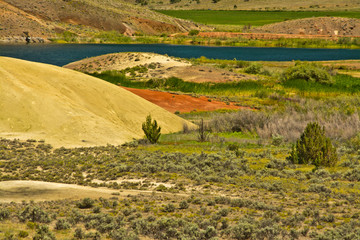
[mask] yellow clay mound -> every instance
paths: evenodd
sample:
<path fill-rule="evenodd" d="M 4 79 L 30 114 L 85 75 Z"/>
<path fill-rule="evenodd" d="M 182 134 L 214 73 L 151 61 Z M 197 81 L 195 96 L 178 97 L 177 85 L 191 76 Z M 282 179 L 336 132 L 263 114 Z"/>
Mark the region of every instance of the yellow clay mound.
<path fill-rule="evenodd" d="M 152 118 L 157 120 L 162 129 L 162 133 L 181 131 L 185 122 L 192 128 L 192 124 L 165 110 L 117 86 L 79 72 L 50 65 L 4 57 L 0 57 L 0 137 L 11 138 L 44 140 L 56 147 L 73 147 L 103 145 L 109 144 L 118 145 L 136 138 L 140 138 L 144 136 L 141 126 L 147 115 L 151 114 Z"/>

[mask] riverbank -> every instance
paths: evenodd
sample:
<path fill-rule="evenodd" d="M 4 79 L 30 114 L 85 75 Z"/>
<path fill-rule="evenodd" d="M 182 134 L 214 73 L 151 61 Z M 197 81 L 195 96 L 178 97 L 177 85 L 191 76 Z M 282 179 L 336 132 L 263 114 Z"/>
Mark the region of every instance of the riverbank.
<path fill-rule="evenodd" d="M 119 36 L 106 36 L 101 38 L 67 37 L 61 37 L 48 39 L 38 38 L 31 38 L 31 44 L 43 43 L 70 44 L 137 44 L 165 44 L 188 45 L 213 46 L 255 47 L 273 47 L 296 48 L 308 48 L 349 49 L 360 49 L 360 37 L 333 36 L 321 35 L 300 35 L 278 34 L 241 33 L 209 32 L 201 32 L 195 36 L 190 36 L 187 34 L 180 34 L 169 36 L 165 35 L 157 36 L 138 36 L 130 37 L 119 34 Z M 26 43 L 25 37 L 8 37 L 0 39 L 0 44 Z"/>

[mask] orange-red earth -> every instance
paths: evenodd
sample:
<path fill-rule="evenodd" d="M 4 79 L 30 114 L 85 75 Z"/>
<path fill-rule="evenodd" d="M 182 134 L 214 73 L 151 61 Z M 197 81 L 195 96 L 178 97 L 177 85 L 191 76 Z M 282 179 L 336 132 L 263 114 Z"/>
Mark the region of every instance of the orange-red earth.
<path fill-rule="evenodd" d="M 129 88 L 122 87 L 125 89 L 153 103 L 173 113 L 177 112 L 177 111 L 181 113 L 195 111 L 212 111 L 222 109 L 241 109 L 246 107 L 239 106 L 232 102 L 226 103 L 221 101 L 213 100 L 206 97 L 205 96 L 195 97 L 189 95 L 179 94 L 150 90 Z"/>

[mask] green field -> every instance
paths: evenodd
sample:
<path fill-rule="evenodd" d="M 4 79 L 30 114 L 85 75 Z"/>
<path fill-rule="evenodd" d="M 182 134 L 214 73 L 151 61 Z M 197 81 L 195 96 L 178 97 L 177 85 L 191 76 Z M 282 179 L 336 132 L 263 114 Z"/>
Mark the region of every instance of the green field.
<path fill-rule="evenodd" d="M 360 18 L 359 12 L 346 11 L 328 11 L 324 12 L 316 11 L 229 11 L 215 10 L 217 11 L 209 10 L 159 10 L 158 12 L 171 16 L 179 18 L 186 19 L 205 24 L 235 25 L 247 25 L 260 26 L 273 23 L 280 22 L 287 20 L 296 19 L 315 17 L 323 17 L 328 16 L 339 17 Z"/>

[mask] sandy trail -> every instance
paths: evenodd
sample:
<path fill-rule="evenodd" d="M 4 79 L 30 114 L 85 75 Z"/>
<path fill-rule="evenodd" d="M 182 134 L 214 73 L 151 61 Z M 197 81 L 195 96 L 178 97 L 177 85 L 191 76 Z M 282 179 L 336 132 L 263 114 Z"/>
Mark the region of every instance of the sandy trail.
<path fill-rule="evenodd" d="M 29 201 L 31 200 L 36 201 L 46 201 L 66 199 L 76 200 L 87 197 L 92 198 L 97 198 L 101 197 L 105 198 L 116 197 L 125 197 L 129 195 L 133 195 L 144 194 L 149 195 L 153 194 L 153 191 L 147 190 L 116 190 L 105 188 L 97 188 L 86 186 L 81 186 L 73 184 L 54 183 L 50 182 L 36 181 L 25 181 L 19 180 L 17 181 L 6 181 L 0 182 L 0 202 L 7 203 L 12 201 L 16 202 Z M 156 194 L 163 194 L 175 195 L 171 193 L 158 193 Z M 181 196 L 187 196 L 187 194 L 175 194 Z"/>

